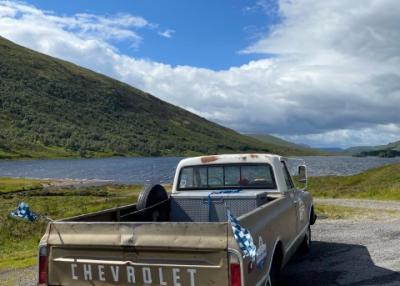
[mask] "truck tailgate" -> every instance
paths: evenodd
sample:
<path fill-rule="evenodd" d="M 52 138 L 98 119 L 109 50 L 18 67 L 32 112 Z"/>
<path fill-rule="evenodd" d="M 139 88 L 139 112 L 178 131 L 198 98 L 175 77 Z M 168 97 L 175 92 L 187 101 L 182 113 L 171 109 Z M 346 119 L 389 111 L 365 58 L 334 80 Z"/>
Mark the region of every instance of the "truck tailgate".
<path fill-rule="evenodd" d="M 114 223 L 52 222 L 49 227 L 43 242 L 47 243 L 49 251 L 48 281 L 49 285 L 196 285 L 228 285 L 227 238 L 227 224 L 219 223 Z"/>

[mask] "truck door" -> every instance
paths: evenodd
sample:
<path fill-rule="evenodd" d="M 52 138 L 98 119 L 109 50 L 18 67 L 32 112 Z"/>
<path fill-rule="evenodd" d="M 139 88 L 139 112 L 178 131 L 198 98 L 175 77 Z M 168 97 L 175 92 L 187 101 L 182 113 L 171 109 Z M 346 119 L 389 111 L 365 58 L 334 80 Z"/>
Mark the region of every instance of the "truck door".
<path fill-rule="evenodd" d="M 305 214 L 305 206 L 300 193 L 296 188 L 294 184 L 286 164 L 284 161 L 281 161 L 284 176 L 288 191 L 287 192 L 293 203 L 293 213 L 295 221 L 295 228 L 294 235 L 293 237 L 297 236 L 304 227 L 306 223 Z"/>

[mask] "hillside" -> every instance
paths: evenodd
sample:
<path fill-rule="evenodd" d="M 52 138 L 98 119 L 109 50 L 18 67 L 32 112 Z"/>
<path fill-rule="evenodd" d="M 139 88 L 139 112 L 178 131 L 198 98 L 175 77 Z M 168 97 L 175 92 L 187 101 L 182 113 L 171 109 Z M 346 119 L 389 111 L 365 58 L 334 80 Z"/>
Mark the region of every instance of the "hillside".
<path fill-rule="evenodd" d="M 386 145 L 372 146 L 362 146 L 349 148 L 345 150 L 347 152 L 353 155 L 358 156 L 370 156 L 389 157 L 393 157 L 400 156 L 400 141 L 395 141 L 397 142 L 393 142 Z"/>
<path fill-rule="evenodd" d="M 278 147 L 283 151 L 281 152 L 285 154 L 306 155 L 326 155 L 330 152 L 326 152 L 301 145 L 290 142 L 282 139 L 278 137 L 267 134 L 245 134 L 263 142 L 272 148 L 276 148 L 276 146 L 280 146 Z"/>
<path fill-rule="evenodd" d="M 186 155 L 210 153 L 249 152 L 253 151 L 283 153 L 279 147 L 266 144 L 209 121 L 159 99 L 149 94 L 118 81 L 67 62 L 47 56 L 17 45 L 0 37 L 0 158 L 29 158 L 115 156 L 149 156 Z M 293 154 L 297 151 L 284 148 L 286 154 Z"/>

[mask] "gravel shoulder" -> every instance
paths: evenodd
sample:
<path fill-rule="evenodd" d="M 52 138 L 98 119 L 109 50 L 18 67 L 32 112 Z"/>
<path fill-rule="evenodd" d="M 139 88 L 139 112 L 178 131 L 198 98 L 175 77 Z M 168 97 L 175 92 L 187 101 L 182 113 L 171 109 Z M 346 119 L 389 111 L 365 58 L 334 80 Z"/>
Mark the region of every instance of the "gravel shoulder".
<path fill-rule="evenodd" d="M 14 270 L 10 270 L 2 272 L 0 272 L 0 285 L 5 286 L 36 286 L 37 284 L 37 266 L 33 266 L 27 268 Z"/>
<path fill-rule="evenodd" d="M 391 286 L 400 285 L 400 218 L 388 220 L 365 220 L 361 221 L 343 220 L 319 220 L 313 227 L 313 237 L 312 250 L 308 255 L 296 255 L 283 271 L 283 285 L 310 285 L 314 286 L 345 285 L 353 286 L 364 285 L 382 285 Z"/>

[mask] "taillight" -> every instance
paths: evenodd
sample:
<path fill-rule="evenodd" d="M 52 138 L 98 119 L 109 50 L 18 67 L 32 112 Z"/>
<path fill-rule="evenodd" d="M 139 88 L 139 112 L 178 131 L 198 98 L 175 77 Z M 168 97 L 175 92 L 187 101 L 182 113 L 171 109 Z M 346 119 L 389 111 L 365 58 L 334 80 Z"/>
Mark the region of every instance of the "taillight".
<path fill-rule="evenodd" d="M 236 264 L 236 263 L 234 264 L 230 264 L 230 286 L 241 286 L 241 271 L 240 264 Z"/>
<path fill-rule="evenodd" d="M 47 285 L 48 263 L 48 259 L 47 246 L 39 246 L 39 267 L 38 279 L 39 285 Z"/>
<path fill-rule="evenodd" d="M 231 254 L 229 259 L 230 267 L 229 271 L 230 281 L 230 286 L 241 286 L 241 266 L 239 260 L 237 256 L 233 254 Z"/>

